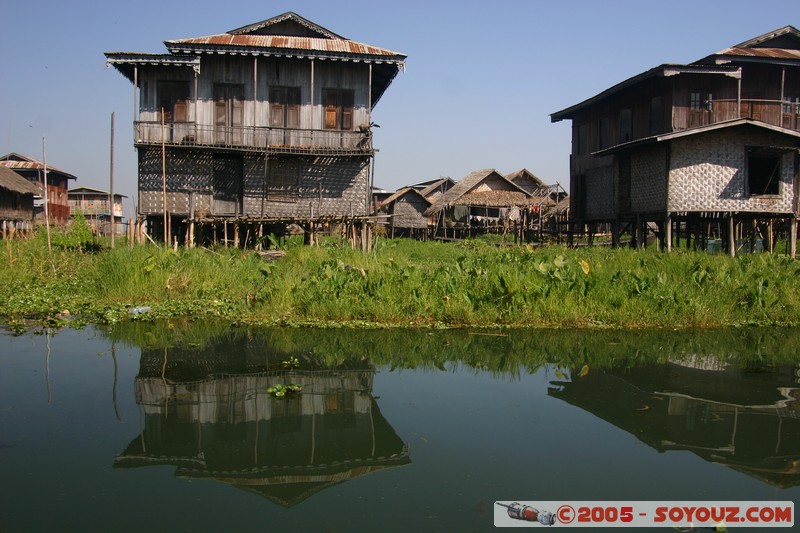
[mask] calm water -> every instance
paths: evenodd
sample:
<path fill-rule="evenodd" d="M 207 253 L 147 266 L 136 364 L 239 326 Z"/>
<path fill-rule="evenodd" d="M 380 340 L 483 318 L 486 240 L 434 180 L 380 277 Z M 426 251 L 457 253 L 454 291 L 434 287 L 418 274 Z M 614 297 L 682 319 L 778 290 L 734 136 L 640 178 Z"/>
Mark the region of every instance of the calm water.
<path fill-rule="evenodd" d="M 800 334 L 794 331 L 751 331 L 684 333 L 467 332 L 264 330 L 232 329 L 222 325 L 179 323 L 127 324 L 113 328 L 0 337 L 0 531 L 491 531 L 495 501 L 601 500 L 800 500 L 800 364 L 795 363 Z M 272 398 L 265 389 L 278 383 L 299 383 L 305 388 L 297 398 Z"/>

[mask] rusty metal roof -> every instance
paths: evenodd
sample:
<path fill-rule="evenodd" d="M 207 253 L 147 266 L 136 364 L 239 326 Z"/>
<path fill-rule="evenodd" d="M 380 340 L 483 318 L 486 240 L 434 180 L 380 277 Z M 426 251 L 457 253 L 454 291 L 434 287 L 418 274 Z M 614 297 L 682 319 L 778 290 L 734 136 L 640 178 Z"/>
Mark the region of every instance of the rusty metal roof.
<path fill-rule="evenodd" d="M 220 34 L 208 36 L 164 41 L 167 48 L 174 53 L 194 53 L 213 50 L 216 54 L 228 50 L 237 53 L 243 52 L 253 54 L 273 53 L 287 55 L 293 52 L 303 56 L 313 55 L 313 53 L 330 54 L 348 56 L 372 56 L 375 60 L 384 59 L 390 61 L 401 62 L 406 58 L 405 54 L 386 49 L 349 40 L 273 35 L 243 35 Z"/>
<path fill-rule="evenodd" d="M 720 55 L 746 57 L 777 59 L 789 59 L 800 60 L 800 50 L 776 48 L 750 48 L 732 47 L 719 52 L 715 55 Z"/>
<path fill-rule="evenodd" d="M 40 171 L 44 170 L 44 163 L 27 158 L 28 160 L 23 161 L 17 160 L 0 160 L 0 165 L 15 171 Z M 77 179 L 77 177 L 64 171 L 50 165 L 47 165 L 47 169 L 48 173 L 60 173 L 68 179 Z"/>

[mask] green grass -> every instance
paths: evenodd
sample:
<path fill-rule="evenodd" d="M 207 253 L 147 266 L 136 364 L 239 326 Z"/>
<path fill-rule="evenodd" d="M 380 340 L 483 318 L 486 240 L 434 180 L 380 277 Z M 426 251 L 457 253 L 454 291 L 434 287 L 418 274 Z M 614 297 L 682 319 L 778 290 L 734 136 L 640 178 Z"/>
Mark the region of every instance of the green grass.
<path fill-rule="evenodd" d="M 228 248 L 186 250 L 148 246 L 105 248 L 92 254 L 93 246 L 55 246 L 49 254 L 43 238 L 0 242 L 0 316 L 11 322 L 26 319 L 54 322 L 64 321 L 65 309 L 78 324 L 88 322 L 112 323 L 125 320 L 185 316 L 194 318 L 219 317 L 242 324 L 416 326 L 442 327 L 639 328 L 706 328 L 749 325 L 800 325 L 800 263 L 781 255 L 757 254 L 737 258 L 680 250 L 667 254 L 633 249 L 497 246 L 484 242 L 445 243 L 379 239 L 372 252 L 362 253 L 326 240 L 317 248 L 289 242 L 284 258 L 274 263 L 263 262 L 254 252 Z M 135 306 L 150 306 L 151 312 L 131 318 L 127 311 Z"/>

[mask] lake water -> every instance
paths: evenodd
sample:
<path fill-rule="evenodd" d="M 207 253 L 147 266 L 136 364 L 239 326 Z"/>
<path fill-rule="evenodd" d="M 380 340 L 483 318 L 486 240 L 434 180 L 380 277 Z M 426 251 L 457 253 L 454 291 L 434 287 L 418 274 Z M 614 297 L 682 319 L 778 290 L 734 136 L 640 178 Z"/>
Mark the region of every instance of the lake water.
<path fill-rule="evenodd" d="M 0 336 L 0 531 L 491 531 L 496 501 L 661 500 L 796 501 L 800 500 L 800 364 L 796 354 L 800 333 L 793 330 L 746 330 L 707 332 L 558 332 L 290 330 L 232 328 L 226 325 L 175 321 Z M 274 398 L 266 389 L 280 383 L 302 384 L 304 391 L 292 397 Z"/>

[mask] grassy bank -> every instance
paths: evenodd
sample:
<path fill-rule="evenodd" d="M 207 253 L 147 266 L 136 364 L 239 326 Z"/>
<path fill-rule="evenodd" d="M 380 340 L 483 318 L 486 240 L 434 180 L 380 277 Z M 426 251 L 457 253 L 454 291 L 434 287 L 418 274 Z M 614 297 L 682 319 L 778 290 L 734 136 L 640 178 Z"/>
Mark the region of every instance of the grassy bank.
<path fill-rule="evenodd" d="M 526 247 L 499 247 L 477 242 L 451 243 L 379 240 L 373 251 L 365 254 L 332 244 L 319 247 L 287 246 L 285 258 L 273 263 L 264 262 L 254 252 L 229 249 L 173 250 L 151 246 L 92 251 L 70 242 L 57 244 L 49 254 L 43 237 L 22 241 L 3 241 L 0 263 L 0 316 L 8 322 L 26 319 L 111 323 L 123 320 L 177 316 L 218 317 L 249 324 L 426 326 L 520 326 L 525 327 L 702 328 L 747 325 L 800 325 L 800 263 L 778 255 L 760 254 L 738 258 L 683 251 L 667 254 L 626 249 L 550 247 L 538 250 Z M 128 311 L 135 307 L 149 307 L 146 313 L 133 316 Z"/>

